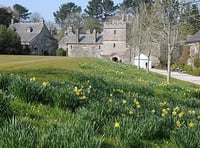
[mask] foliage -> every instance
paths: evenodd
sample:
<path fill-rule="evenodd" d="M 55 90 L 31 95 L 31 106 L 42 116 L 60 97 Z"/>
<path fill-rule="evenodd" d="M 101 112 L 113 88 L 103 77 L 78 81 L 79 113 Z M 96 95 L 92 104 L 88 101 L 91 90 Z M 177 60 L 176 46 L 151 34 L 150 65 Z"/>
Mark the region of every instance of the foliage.
<path fill-rule="evenodd" d="M 85 13 L 91 18 L 100 20 L 104 20 L 107 19 L 108 16 L 113 16 L 111 15 L 115 14 L 115 10 L 119 7 L 118 6 L 114 6 L 114 2 L 111 0 L 90 0 L 88 3 L 86 10 L 85 8 Z"/>
<path fill-rule="evenodd" d="M 80 15 L 81 11 L 81 7 L 76 5 L 72 2 L 68 2 L 70 3 L 62 4 L 59 9 L 59 10 L 53 13 L 53 14 L 55 18 L 55 22 L 60 25 L 61 28 L 66 28 L 70 26 L 72 26 L 76 28 L 78 27 L 79 29 L 81 21 Z"/>
<path fill-rule="evenodd" d="M 66 52 L 63 50 L 65 49 L 59 48 L 56 50 L 56 56 L 66 56 Z"/>
<path fill-rule="evenodd" d="M 128 65 L 97 59 L 78 58 L 50 57 L 52 58 L 44 57 L 30 58 L 21 57 L 20 64 L 16 63 L 15 68 L 8 72 L 14 72 L 19 74 L 0 74 L 0 82 L 7 85 L 0 93 L 5 98 L 12 96 L 8 103 L 9 116 L 6 113 L 6 118 L 0 117 L 1 122 L 0 127 L 0 142 L 3 147 L 103 147 L 194 147 L 200 146 L 199 138 L 200 134 L 199 130 L 200 122 L 200 90 L 198 86 L 175 80 L 170 84 L 164 81 L 164 77 L 162 76 L 140 70 Z M 44 63 L 40 68 L 31 66 L 42 60 Z M 29 67 L 21 65 L 24 61 Z M 12 57 L 9 61 L 13 62 Z M 17 55 L 16 59 L 20 59 Z"/>
<path fill-rule="evenodd" d="M 0 25 L 4 25 L 8 27 L 11 22 L 10 23 L 12 16 L 12 14 L 8 12 L 9 11 L 5 8 L 0 8 Z"/>
<path fill-rule="evenodd" d="M 3 53 L 16 54 L 20 53 L 21 45 L 20 36 L 19 38 L 18 34 L 9 28 L 5 28 L 7 27 L 3 25 L 0 25 L 0 53 Z"/>
<path fill-rule="evenodd" d="M 23 6 L 19 4 L 15 4 L 13 5 L 13 9 L 17 14 L 17 18 L 19 21 L 24 20 L 26 20 L 30 18 L 29 15 L 31 15 L 31 14 L 28 9 Z"/>

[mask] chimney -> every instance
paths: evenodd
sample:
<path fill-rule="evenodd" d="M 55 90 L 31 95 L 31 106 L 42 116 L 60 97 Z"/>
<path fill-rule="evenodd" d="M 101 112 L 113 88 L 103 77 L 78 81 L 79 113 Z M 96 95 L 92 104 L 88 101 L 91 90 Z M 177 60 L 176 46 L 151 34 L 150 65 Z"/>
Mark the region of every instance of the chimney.
<path fill-rule="evenodd" d="M 93 42 L 96 43 L 97 37 L 97 33 L 95 28 L 93 31 Z"/>
<path fill-rule="evenodd" d="M 76 29 L 76 41 L 78 44 L 79 40 L 79 29 Z"/>
<path fill-rule="evenodd" d="M 11 19 L 11 24 L 14 24 L 14 18 Z"/>

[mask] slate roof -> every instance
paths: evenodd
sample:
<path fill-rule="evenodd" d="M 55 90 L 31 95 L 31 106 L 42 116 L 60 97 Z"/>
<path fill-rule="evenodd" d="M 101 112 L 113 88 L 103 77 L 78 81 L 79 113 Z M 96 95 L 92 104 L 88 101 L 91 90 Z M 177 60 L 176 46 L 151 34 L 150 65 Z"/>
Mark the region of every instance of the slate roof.
<path fill-rule="evenodd" d="M 16 31 L 21 38 L 21 42 L 24 43 L 28 43 L 30 42 L 41 32 L 44 25 L 43 23 L 13 23 L 15 24 L 11 24 L 10 27 L 12 29 Z M 26 30 L 30 29 L 33 30 L 29 32 Z"/>
<path fill-rule="evenodd" d="M 188 37 L 190 38 L 186 40 L 185 43 L 189 43 L 200 42 L 200 31 L 197 32 L 197 33 L 190 37 Z"/>
<path fill-rule="evenodd" d="M 79 34 L 79 40 L 78 44 L 93 44 L 94 42 L 94 34 L 90 34 L 86 33 L 87 34 Z M 63 42 L 69 44 L 77 44 L 76 38 L 76 34 L 74 33 L 70 33 L 66 35 L 60 42 Z M 103 41 L 103 35 L 101 34 L 97 34 L 96 38 L 96 42 L 94 43 L 102 43 Z"/>

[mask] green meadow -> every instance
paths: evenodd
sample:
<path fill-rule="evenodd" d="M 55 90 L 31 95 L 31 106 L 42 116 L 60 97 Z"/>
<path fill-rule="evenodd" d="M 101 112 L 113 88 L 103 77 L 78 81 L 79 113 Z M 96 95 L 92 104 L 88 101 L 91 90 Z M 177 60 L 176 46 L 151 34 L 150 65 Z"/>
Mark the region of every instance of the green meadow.
<path fill-rule="evenodd" d="M 58 147 L 83 148 L 107 148 L 158 147 L 164 148 L 189 147 L 200 147 L 200 86 L 173 79 L 169 84 L 164 76 L 140 70 L 133 66 L 95 58 L 65 57 L 24 56 L 14 56 L 0 55 L 0 147 L 5 148 L 17 148 L 30 147 L 39 148 L 43 147 L 54 148 Z"/>

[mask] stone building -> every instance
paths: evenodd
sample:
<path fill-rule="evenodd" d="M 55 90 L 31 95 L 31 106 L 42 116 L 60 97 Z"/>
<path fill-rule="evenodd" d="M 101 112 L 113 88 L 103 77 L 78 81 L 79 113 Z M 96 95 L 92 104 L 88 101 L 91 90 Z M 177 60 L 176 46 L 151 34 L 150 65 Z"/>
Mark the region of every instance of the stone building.
<path fill-rule="evenodd" d="M 182 57 L 182 61 L 183 59 L 185 63 L 186 62 L 189 66 L 190 65 L 194 66 L 194 59 L 196 58 L 200 58 L 200 31 L 197 32 L 197 33 L 192 36 L 189 36 L 185 42 L 184 49 Z"/>
<path fill-rule="evenodd" d="M 114 19 L 104 23 L 103 30 L 102 34 L 95 31 L 94 29 L 92 33 L 89 31 L 85 33 L 79 33 L 79 29 L 73 30 L 73 27 L 69 27 L 64 36 L 59 43 L 59 48 L 62 48 L 67 51 L 68 56 L 73 57 L 94 57 L 110 59 L 114 61 L 120 61 L 124 63 L 130 63 L 130 48 L 128 47 L 127 40 L 127 22 L 123 17 L 120 19 L 116 20 Z"/>
<path fill-rule="evenodd" d="M 47 27 L 45 24 L 44 20 L 41 20 L 41 22 L 35 23 L 15 23 L 12 21 L 10 28 L 17 32 L 21 39 L 21 44 L 23 48 L 22 50 L 22 54 L 33 55 L 54 55 L 56 54 L 56 50 L 58 46 L 58 43 L 56 39 L 52 36 Z"/>

